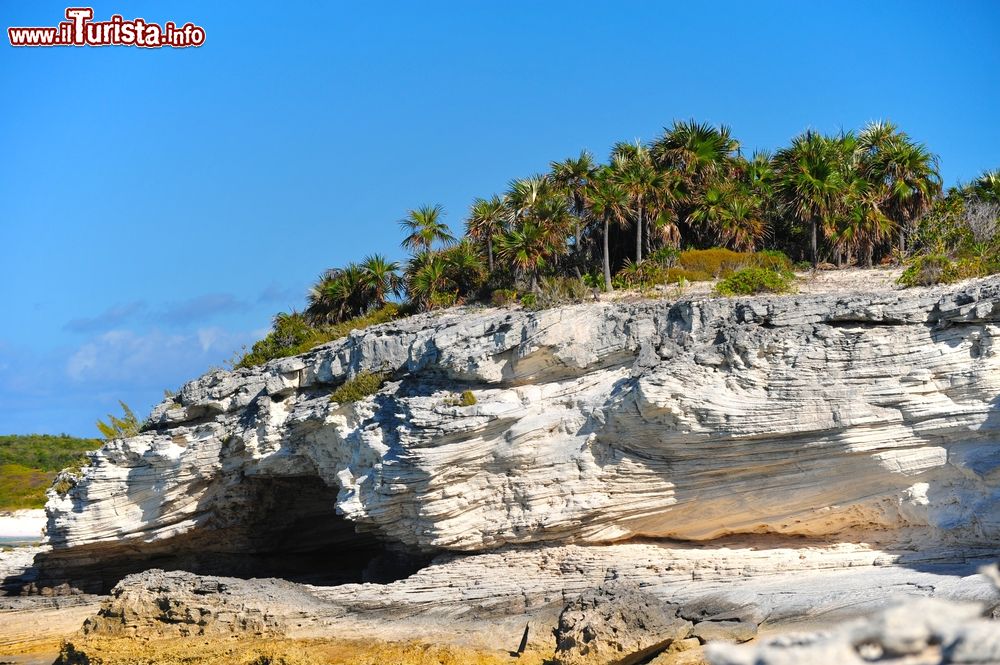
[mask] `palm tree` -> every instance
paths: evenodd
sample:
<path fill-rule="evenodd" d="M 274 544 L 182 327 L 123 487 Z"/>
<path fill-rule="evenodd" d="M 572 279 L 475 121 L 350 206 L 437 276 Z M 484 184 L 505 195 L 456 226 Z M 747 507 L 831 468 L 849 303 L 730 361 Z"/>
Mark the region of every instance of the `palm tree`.
<path fill-rule="evenodd" d="M 642 262 L 643 244 L 643 236 L 647 207 L 660 199 L 666 184 L 664 176 L 654 165 L 648 149 L 640 141 L 633 143 L 619 143 L 614 146 L 612 152 L 612 166 L 617 184 L 626 192 L 630 199 L 630 206 L 635 215 L 636 235 L 636 264 Z"/>
<path fill-rule="evenodd" d="M 653 143 L 650 151 L 657 166 L 663 169 L 672 169 L 680 171 L 691 177 L 698 179 L 724 171 L 733 155 L 739 150 L 739 142 L 731 137 L 731 129 L 724 125 L 718 128 L 708 123 L 698 123 L 693 120 L 677 121 L 658 138 Z"/>
<path fill-rule="evenodd" d="M 505 228 L 509 217 L 508 210 L 503 201 L 499 196 L 494 195 L 489 199 L 476 198 L 472 206 L 469 217 L 466 222 L 466 234 L 475 241 L 487 245 L 488 268 L 491 274 L 494 270 L 494 260 L 493 241 Z"/>
<path fill-rule="evenodd" d="M 614 180 L 614 174 L 609 168 L 603 167 L 591 180 L 585 192 L 585 200 L 591 214 L 602 223 L 603 265 L 603 272 L 606 291 L 613 291 L 610 263 L 609 242 L 610 225 L 614 224 L 620 227 L 628 224 L 629 195 Z"/>
<path fill-rule="evenodd" d="M 360 267 L 364 275 L 363 279 L 367 293 L 370 297 L 368 308 L 375 306 L 380 307 L 385 305 L 390 294 L 397 295 L 402 292 L 402 281 L 398 273 L 399 267 L 398 262 L 390 262 L 385 256 L 378 254 L 372 254 L 365 258 Z"/>
<path fill-rule="evenodd" d="M 456 244 L 440 252 L 445 266 L 447 279 L 456 287 L 458 295 L 463 297 L 472 295 L 480 289 L 486 277 L 486 272 L 483 265 L 481 254 L 469 238 L 465 238 Z"/>
<path fill-rule="evenodd" d="M 724 219 L 728 213 L 729 207 L 734 193 L 731 181 L 721 178 L 714 178 L 693 198 L 693 206 L 687 218 L 687 222 L 691 228 L 700 238 L 707 239 L 720 235 Z"/>
<path fill-rule="evenodd" d="M 568 158 L 560 162 L 551 162 L 550 166 L 551 170 L 550 176 L 553 183 L 565 192 L 569 200 L 571 212 L 575 217 L 574 234 L 574 254 L 578 264 L 581 257 L 581 228 L 586 206 L 586 188 L 595 171 L 595 166 L 592 155 L 584 149 L 577 158 Z M 575 266 L 579 272 L 579 264 Z"/>
<path fill-rule="evenodd" d="M 439 252 L 426 251 L 414 256 L 408 263 L 405 278 L 406 291 L 411 302 L 415 304 L 420 310 L 426 310 L 432 307 L 438 295 L 447 291 L 449 284 L 446 272 L 447 267 L 443 258 Z"/>
<path fill-rule="evenodd" d="M 754 252 L 758 242 L 766 235 L 767 228 L 761 212 L 761 201 L 755 197 L 741 195 L 730 198 L 718 223 L 717 232 L 720 241 L 725 245 L 737 251 Z"/>
<path fill-rule="evenodd" d="M 838 153 L 831 140 L 810 130 L 794 138 L 790 146 L 778 151 L 775 157 L 776 170 L 778 175 L 777 189 L 783 208 L 802 222 L 811 226 L 811 257 L 814 268 L 818 266 L 818 232 L 820 225 L 830 218 L 844 189 L 844 180 L 839 164 Z"/>
<path fill-rule="evenodd" d="M 890 236 L 896 225 L 882 211 L 882 203 L 886 196 L 884 185 L 872 184 L 855 171 L 849 175 L 843 202 L 843 208 L 838 218 L 829 228 L 828 232 L 834 244 L 842 251 L 847 251 L 849 260 L 852 253 L 856 252 L 867 267 L 872 267 L 874 251 L 877 246 Z"/>
<path fill-rule="evenodd" d="M 325 272 L 311 289 L 307 297 L 308 305 L 305 313 L 311 322 L 316 323 L 338 322 L 357 315 L 366 310 L 372 301 L 368 277 L 362 267 L 353 262 L 341 269 L 332 269 Z"/>
<path fill-rule="evenodd" d="M 533 209 L 552 195 L 552 183 L 546 175 L 535 175 L 525 178 L 517 179 L 510 182 L 507 192 L 503 198 L 508 211 L 510 225 L 515 225 L 530 217 Z"/>
<path fill-rule="evenodd" d="M 937 157 L 928 151 L 926 147 L 913 141 L 892 123 L 879 121 L 870 123 L 864 128 L 858 138 L 857 148 L 861 162 L 860 166 L 866 178 L 874 184 L 885 184 L 887 193 L 883 204 L 886 216 L 899 227 L 899 250 L 906 251 L 906 235 L 915 219 L 929 208 L 935 197 L 942 191 L 942 180 L 939 174 Z"/>
<path fill-rule="evenodd" d="M 984 201 L 991 202 L 1000 202 L 1000 169 L 990 171 L 986 171 L 972 184 L 971 189 L 972 193 L 978 198 Z"/>
<path fill-rule="evenodd" d="M 435 242 L 445 245 L 451 244 L 455 239 L 447 225 L 441 219 L 444 211 L 441 205 L 431 206 L 427 205 L 409 211 L 406 217 L 399 222 L 404 229 L 409 232 L 400 245 L 416 253 L 429 251 Z"/>
<path fill-rule="evenodd" d="M 497 239 L 497 252 L 500 259 L 507 262 L 522 276 L 530 277 L 530 287 L 532 291 L 538 292 L 538 281 L 541 269 L 549 262 L 567 251 L 566 235 L 569 216 L 565 200 L 561 197 L 553 196 L 551 190 L 546 193 L 533 198 L 530 206 L 522 206 L 519 213 L 521 221 Z"/>

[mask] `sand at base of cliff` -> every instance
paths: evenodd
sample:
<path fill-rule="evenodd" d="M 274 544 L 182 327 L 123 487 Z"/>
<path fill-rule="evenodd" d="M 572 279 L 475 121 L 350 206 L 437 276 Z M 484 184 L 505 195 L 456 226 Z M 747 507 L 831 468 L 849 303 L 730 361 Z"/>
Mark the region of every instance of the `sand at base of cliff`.
<path fill-rule="evenodd" d="M 249 665 L 263 663 L 282 663 L 288 665 L 467 665 L 542 665 L 552 654 L 527 652 L 519 656 L 505 652 L 476 650 L 453 646 L 436 645 L 413 642 L 380 642 L 374 634 L 371 640 L 302 640 L 280 639 L 224 639 L 196 637 L 144 641 L 130 638 L 96 639 L 81 638 L 70 641 L 63 649 L 64 663 L 99 663 L 103 665 L 147 664 L 166 665 L 190 665 L 204 663 L 230 663 L 234 665 Z"/>

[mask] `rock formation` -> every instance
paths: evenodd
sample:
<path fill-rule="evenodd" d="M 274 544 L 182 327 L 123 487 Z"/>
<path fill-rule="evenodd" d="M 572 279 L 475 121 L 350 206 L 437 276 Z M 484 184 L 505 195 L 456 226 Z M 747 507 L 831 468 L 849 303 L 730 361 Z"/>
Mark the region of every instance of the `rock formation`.
<path fill-rule="evenodd" d="M 842 665 L 861 665 L 868 663 L 919 665 L 947 665 L 958 664 L 995 665 L 1000 663 L 1000 628 L 997 623 L 982 617 L 983 608 L 975 604 L 961 604 L 932 599 L 923 599 L 891 607 L 870 618 L 855 621 L 823 632 L 771 637 L 757 645 L 742 647 L 719 644 L 708 647 L 709 662 L 713 665 L 789 665 L 801 663 L 826 663 Z"/>
<path fill-rule="evenodd" d="M 828 616 L 880 605 L 891 590 L 991 601 L 992 587 L 975 573 L 976 559 L 996 554 L 1000 516 L 1000 278 L 951 287 L 831 295 L 588 303 L 542 311 L 460 308 L 376 326 L 302 354 L 252 369 L 207 373 L 155 408 L 143 434 L 104 445 L 65 496 L 49 495 L 48 543 L 36 583 L 107 590 L 126 574 L 158 566 L 238 576 L 247 553 L 294 568 L 279 575 L 322 585 L 307 588 L 320 624 L 341 626 L 390 615 L 408 617 L 428 630 L 445 615 L 453 632 L 488 615 L 514 649 L 528 621 L 530 638 L 550 641 L 564 604 L 613 577 L 640 584 L 667 603 L 696 603 L 680 615 L 700 640 L 750 638 L 761 624 Z M 331 402 L 331 390 L 366 371 L 385 375 L 378 393 L 352 403 Z M 394 579 L 420 571 L 391 585 L 333 584 Z M 850 601 L 831 597 L 835 588 L 850 588 Z M 457 394 L 469 390 L 476 402 L 465 406 Z M 808 578 L 810 589 L 787 590 Z"/>

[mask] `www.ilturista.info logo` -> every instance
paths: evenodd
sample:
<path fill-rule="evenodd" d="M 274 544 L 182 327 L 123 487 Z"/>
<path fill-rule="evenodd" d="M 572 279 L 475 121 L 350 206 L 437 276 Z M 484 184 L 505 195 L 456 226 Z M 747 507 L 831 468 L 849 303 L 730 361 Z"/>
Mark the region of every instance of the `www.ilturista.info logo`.
<path fill-rule="evenodd" d="M 173 47 L 199 47 L 206 41 L 205 29 L 189 22 L 180 27 L 170 20 L 162 26 L 155 23 L 148 23 L 142 18 L 126 20 L 120 15 L 115 14 L 107 21 L 92 21 L 94 14 L 93 9 L 88 7 L 70 7 L 65 10 L 66 21 L 61 22 L 55 27 L 8 27 L 8 34 L 11 45 L 16 47 L 63 46 L 134 46 L 148 48 Z"/>

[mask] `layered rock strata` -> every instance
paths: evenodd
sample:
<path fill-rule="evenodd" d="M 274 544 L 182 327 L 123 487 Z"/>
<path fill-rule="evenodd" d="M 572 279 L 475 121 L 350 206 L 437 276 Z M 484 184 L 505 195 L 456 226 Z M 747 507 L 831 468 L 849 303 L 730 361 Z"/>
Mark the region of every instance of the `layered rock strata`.
<path fill-rule="evenodd" d="M 211 532 L 215 549 L 266 550 L 278 541 L 294 549 L 296 542 L 357 543 L 356 529 L 415 550 L 485 551 L 509 544 L 608 543 L 639 537 L 706 540 L 732 534 L 776 534 L 913 545 L 994 542 L 1000 530 L 997 472 L 1000 467 L 1000 280 L 992 278 L 959 288 L 830 296 L 584 304 L 537 312 L 463 308 L 366 329 L 305 354 L 249 370 L 211 373 L 184 386 L 177 401 L 157 406 L 146 433 L 102 447 L 69 494 L 50 498 L 48 534 L 53 548 L 83 551 L 89 546 L 142 549 Z M 362 372 L 385 372 L 388 380 L 376 394 L 353 403 L 332 403 L 330 389 Z M 476 404 L 462 406 L 455 393 L 470 389 Z"/>

